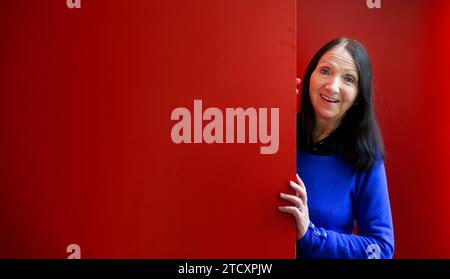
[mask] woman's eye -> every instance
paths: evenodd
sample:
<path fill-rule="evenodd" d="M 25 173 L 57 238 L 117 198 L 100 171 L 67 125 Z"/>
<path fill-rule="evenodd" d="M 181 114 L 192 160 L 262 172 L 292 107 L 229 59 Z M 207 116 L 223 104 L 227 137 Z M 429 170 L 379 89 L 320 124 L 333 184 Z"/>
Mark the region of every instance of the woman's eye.
<path fill-rule="evenodd" d="M 344 80 L 349 83 L 353 84 L 357 81 L 356 80 L 353 76 L 349 75 L 348 75 L 346 76 L 345 76 Z"/>
<path fill-rule="evenodd" d="M 320 69 L 320 73 L 324 75 L 326 75 L 330 74 L 330 69 L 326 68 L 327 67 L 323 67 Z"/>

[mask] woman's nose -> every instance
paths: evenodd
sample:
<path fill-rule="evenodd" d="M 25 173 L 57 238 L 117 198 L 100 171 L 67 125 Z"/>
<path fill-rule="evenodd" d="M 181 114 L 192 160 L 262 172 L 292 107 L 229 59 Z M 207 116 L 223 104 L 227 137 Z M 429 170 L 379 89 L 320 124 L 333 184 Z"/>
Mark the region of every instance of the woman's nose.
<path fill-rule="evenodd" d="M 330 91 L 332 93 L 337 93 L 339 92 L 339 88 L 340 84 L 339 78 L 335 77 L 333 77 L 332 76 L 326 85 L 326 89 Z"/>

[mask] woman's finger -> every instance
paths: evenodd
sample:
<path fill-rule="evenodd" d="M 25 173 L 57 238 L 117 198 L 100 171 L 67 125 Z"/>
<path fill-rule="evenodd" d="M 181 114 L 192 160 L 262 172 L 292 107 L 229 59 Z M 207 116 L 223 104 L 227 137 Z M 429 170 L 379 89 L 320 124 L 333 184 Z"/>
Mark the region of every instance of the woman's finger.
<path fill-rule="evenodd" d="M 303 182 L 299 176 L 300 175 L 296 174 L 297 181 L 300 186 L 305 187 L 305 186 Z"/>
<path fill-rule="evenodd" d="M 296 79 L 296 94 L 298 95 L 299 94 L 299 90 L 297 88 L 301 81 L 301 79 L 297 78 Z"/>
<path fill-rule="evenodd" d="M 304 203 L 303 202 L 300 198 L 296 196 L 283 193 L 280 193 L 280 197 L 290 202 L 291 202 L 300 209 L 304 207 Z"/>
<path fill-rule="evenodd" d="M 300 209 L 294 206 L 281 206 L 277 208 L 282 212 L 289 213 L 293 215 L 296 219 L 297 223 L 299 222 L 301 217 L 301 213 Z"/>
<path fill-rule="evenodd" d="M 277 208 L 279 209 L 279 211 L 287 213 L 292 214 L 295 219 L 296 224 L 297 228 L 297 230 L 302 222 L 302 218 L 304 218 L 301 212 L 297 207 L 291 206 L 281 206 Z"/>
<path fill-rule="evenodd" d="M 306 188 L 299 185 L 292 181 L 290 181 L 290 185 L 294 190 L 299 198 L 302 200 L 303 204 L 307 205 L 307 197 Z"/>

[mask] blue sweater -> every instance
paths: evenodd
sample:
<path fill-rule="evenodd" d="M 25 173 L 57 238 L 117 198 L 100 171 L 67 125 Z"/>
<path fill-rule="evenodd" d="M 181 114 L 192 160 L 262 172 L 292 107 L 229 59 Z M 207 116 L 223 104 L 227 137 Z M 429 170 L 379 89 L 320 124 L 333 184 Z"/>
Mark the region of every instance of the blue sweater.
<path fill-rule="evenodd" d="M 383 258 L 392 258 L 394 250 L 394 241 L 393 228 L 384 163 L 381 159 L 366 172 L 355 172 L 352 165 L 346 163 L 335 154 L 323 156 L 311 154 L 299 149 L 297 155 L 297 171 L 304 183 L 307 191 L 310 225 L 306 233 L 302 239 L 297 241 L 297 258 L 358 258 L 362 259 Z M 358 235 L 352 234 L 355 221 L 357 226 Z"/>

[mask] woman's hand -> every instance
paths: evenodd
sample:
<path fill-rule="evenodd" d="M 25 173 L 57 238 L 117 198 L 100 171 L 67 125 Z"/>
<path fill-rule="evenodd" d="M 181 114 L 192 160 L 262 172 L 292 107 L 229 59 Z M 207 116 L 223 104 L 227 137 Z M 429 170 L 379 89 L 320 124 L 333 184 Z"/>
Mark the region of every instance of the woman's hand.
<path fill-rule="evenodd" d="M 296 94 L 298 95 L 299 94 L 299 90 L 297 88 L 300 84 L 301 83 L 301 79 L 300 78 L 296 78 Z"/>
<path fill-rule="evenodd" d="M 309 217 L 309 213 L 307 203 L 307 194 L 305 186 L 303 182 L 297 174 L 297 183 L 290 181 L 290 185 L 296 193 L 296 195 L 292 195 L 283 193 L 280 193 L 280 197 L 294 204 L 294 206 L 280 206 L 279 209 L 280 211 L 292 214 L 295 218 L 297 230 L 297 239 L 301 240 L 306 233 L 310 222 Z"/>

